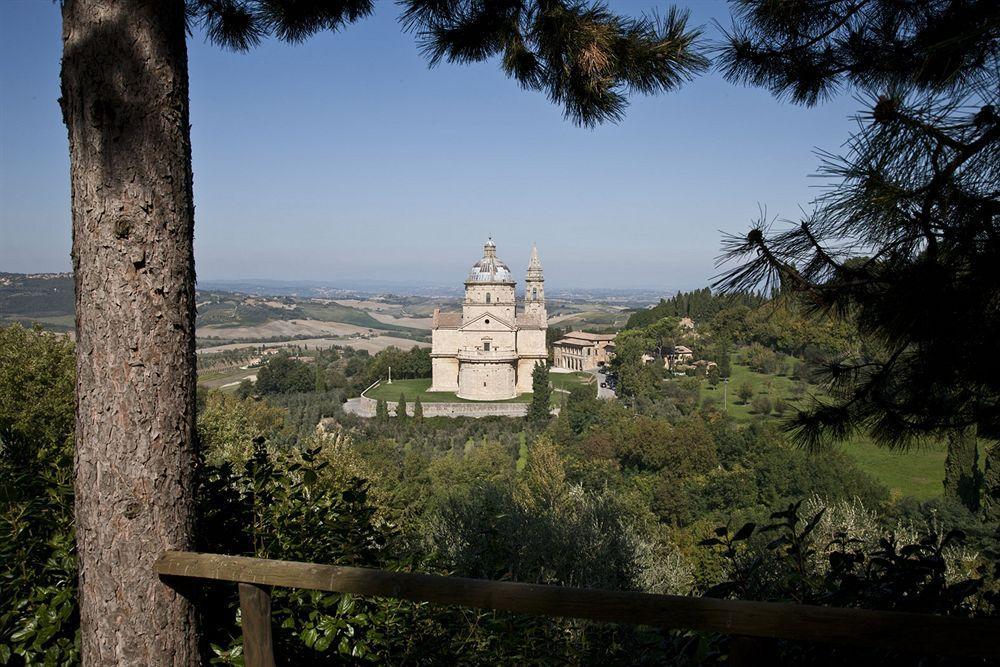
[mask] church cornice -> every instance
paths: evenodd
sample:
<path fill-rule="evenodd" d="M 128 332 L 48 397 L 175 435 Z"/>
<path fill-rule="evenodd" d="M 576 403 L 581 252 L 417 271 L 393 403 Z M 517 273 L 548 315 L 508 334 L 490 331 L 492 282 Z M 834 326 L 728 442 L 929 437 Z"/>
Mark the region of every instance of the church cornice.
<path fill-rule="evenodd" d="M 486 312 L 480 314 L 467 322 L 464 322 L 459 328 L 460 330 L 464 330 L 481 321 L 490 318 L 497 323 L 502 325 L 511 331 L 516 331 L 517 327 L 515 323 L 513 323 L 502 317 L 490 312 Z"/>
<path fill-rule="evenodd" d="M 463 300 L 463 306 L 505 306 L 503 307 L 512 306 L 516 306 L 516 301 L 502 301 L 492 300 L 488 303 L 484 303 L 480 301 Z"/>

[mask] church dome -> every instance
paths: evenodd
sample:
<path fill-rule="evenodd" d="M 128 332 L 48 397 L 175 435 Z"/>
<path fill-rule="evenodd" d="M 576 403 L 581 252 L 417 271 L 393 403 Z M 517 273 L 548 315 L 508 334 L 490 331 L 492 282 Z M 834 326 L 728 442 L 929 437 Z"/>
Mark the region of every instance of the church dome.
<path fill-rule="evenodd" d="M 496 257 L 496 245 L 490 238 L 484 246 L 484 257 L 474 264 L 465 283 L 505 283 L 514 284 L 514 280 L 508 266 Z"/>

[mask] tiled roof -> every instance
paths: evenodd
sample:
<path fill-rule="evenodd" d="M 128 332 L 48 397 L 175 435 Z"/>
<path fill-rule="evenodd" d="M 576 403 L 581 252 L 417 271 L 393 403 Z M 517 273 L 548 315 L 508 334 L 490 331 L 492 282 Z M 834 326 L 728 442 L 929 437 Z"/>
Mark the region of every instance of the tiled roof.
<path fill-rule="evenodd" d="M 571 338 L 594 342 L 614 341 L 616 334 L 600 334 L 578 331 L 572 331 L 565 334 L 564 338 Z"/>
<path fill-rule="evenodd" d="M 445 313 L 435 311 L 433 323 L 433 328 L 458 328 L 462 322 L 462 314 L 449 312 Z"/>

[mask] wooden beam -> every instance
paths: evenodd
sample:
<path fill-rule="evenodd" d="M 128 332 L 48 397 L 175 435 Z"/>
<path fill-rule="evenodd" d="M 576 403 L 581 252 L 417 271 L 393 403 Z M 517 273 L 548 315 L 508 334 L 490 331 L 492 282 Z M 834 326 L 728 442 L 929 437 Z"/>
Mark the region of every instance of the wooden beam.
<path fill-rule="evenodd" d="M 566 617 L 737 635 L 882 648 L 935 655 L 1000 656 L 1000 619 L 971 619 L 933 615 L 780 603 L 741 601 L 588 589 L 472 579 L 200 553 L 168 551 L 155 563 L 155 571 L 161 575 L 289 587 L 376 596 L 548 616 Z"/>
<path fill-rule="evenodd" d="M 239 592 L 244 658 L 246 667 L 275 667 L 272 636 L 271 600 L 269 590 L 259 585 L 239 582 Z"/>

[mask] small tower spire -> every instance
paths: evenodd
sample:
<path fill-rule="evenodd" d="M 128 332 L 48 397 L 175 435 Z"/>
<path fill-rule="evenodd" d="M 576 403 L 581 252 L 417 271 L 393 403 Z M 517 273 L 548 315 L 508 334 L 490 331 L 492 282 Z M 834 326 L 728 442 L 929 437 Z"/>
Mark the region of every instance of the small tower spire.
<path fill-rule="evenodd" d="M 537 247 L 533 244 L 527 272 L 527 281 L 540 281 L 544 280 L 542 266 L 537 251 Z"/>
<path fill-rule="evenodd" d="M 533 242 L 532 248 L 531 255 L 528 268 L 530 272 L 533 270 L 541 271 L 542 267 L 539 259 L 536 245 Z"/>
<path fill-rule="evenodd" d="M 537 247 L 533 244 L 526 277 L 525 288 L 525 316 L 544 328 L 546 325 L 547 317 L 545 309 L 544 280 L 542 266 L 538 256 Z"/>

